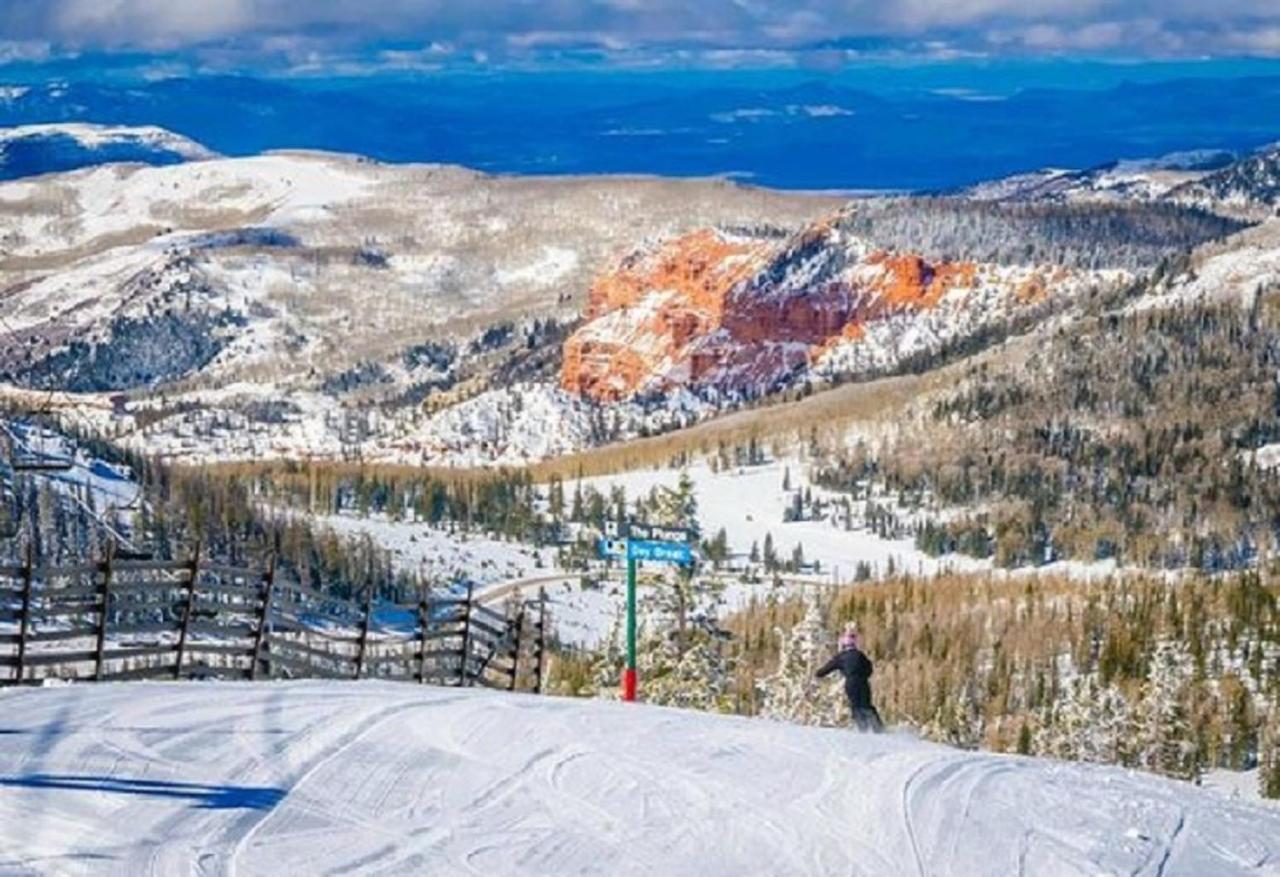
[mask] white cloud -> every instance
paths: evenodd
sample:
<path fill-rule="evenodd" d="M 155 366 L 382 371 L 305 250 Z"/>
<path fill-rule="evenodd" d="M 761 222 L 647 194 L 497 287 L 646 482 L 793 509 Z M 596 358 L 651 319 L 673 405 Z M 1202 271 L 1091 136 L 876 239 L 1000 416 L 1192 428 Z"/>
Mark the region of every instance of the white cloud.
<path fill-rule="evenodd" d="M 39 62 L 47 60 L 52 55 L 52 48 L 49 42 L 38 40 L 10 41 L 0 39 L 0 64 L 5 64 L 17 62 Z"/>
<path fill-rule="evenodd" d="M 1006 100 L 1006 96 L 981 92 L 969 88 L 957 87 L 934 88 L 931 93 L 941 96 L 969 102 L 992 102 Z"/>
<path fill-rule="evenodd" d="M 3 0 L 0 4 L 0 30 L 10 41 L 0 44 L 0 61 L 26 59 L 41 50 L 182 48 L 192 46 L 264 48 L 270 40 L 291 38 L 324 44 L 289 56 L 294 64 L 370 44 L 397 43 L 380 62 L 413 68 L 438 62 L 430 53 L 412 46 L 448 45 L 463 53 L 509 54 L 586 47 L 619 53 L 641 49 L 788 53 L 843 40 L 904 40 L 940 46 L 932 54 L 989 49 L 1029 52 L 1090 51 L 1145 54 L 1218 52 L 1280 55 L 1280 2 L 1273 0 L 1003 0 L 792 0 L 784 3 L 761 0 L 348 0 Z"/>
<path fill-rule="evenodd" d="M 772 109 L 764 108 L 749 107 L 736 109 L 711 114 L 710 118 L 717 123 L 728 124 L 739 122 L 754 122 L 777 116 L 778 112 Z"/>
<path fill-rule="evenodd" d="M 223 0 L 154 2 L 150 0 L 56 0 L 47 4 L 53 11 L 51 37 L 69 37 L 72 41 L 101 42 L 112 44 L 170 45 L 196 42 L 238 34 L 255 26 L 255 3 L 251 0 Z"/>
<path fill-rule="evenodd" d="M 845 117 L 855 115 L 855 111 L 837 105 L 827 104 L 819 105 L 791 105 L 786 109 L 793 114 L 802 114 L 812 118 L 824 118 Z"/>

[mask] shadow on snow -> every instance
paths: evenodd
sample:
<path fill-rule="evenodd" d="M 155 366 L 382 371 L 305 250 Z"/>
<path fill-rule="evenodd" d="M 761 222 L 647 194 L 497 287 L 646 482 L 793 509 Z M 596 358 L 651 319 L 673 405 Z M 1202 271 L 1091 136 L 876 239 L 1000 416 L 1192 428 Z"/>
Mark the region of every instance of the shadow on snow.
<path fill-rule="evenodd" d="M 42 774 L 31 774 L 11 777 L 0 777 L 0 786 L 22 788 L 98 792 L 192 800 L 196 807 L 203 809 L 244 809 L 267 810 L 275 806 L 287 794 L 284 789 L 272 787 L 206 785 L 154 780 L 115 777 Z"/>

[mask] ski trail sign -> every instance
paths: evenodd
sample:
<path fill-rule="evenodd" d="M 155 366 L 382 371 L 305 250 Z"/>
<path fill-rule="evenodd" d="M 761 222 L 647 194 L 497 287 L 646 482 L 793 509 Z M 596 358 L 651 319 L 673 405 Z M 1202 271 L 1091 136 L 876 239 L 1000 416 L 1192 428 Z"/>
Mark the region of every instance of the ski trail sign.
<path fill-rule="evenodd" d="M 600 557 L 625 559 L 627 563 L 627 591 L 626 666 L 623 672 L 622 697 L 623 701 L 635 701 L 637 688 L 636 647 L 637 614 L 636 603 L 636 574 L 638 562 L 653 562 L 677 565 L 689 568 L 695 563 L 691 543 L 694 535 L 687 530 L 630 524 L 621 528 L 607 527 L 607 537 L 597 541 Z"/>
<path fill-rule="evenodd" d="M 630 560 L 660 562 L 681 565 L 689 565 L 693 563 L 693 555 L 691 547 L 687 543 L 652 540 L 644 540 L 628 539 L 626 546 L 626 557 Z"/>

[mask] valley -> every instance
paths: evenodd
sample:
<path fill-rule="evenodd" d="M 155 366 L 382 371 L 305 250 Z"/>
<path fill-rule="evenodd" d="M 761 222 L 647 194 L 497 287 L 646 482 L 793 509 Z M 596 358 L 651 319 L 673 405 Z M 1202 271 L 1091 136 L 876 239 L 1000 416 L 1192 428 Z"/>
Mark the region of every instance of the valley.
<path fill-rule="evenodd" d="M 1255 770 L 1270 789 L 1277 696 L 1266 669 L 1278 660 L 1275 371 L 1280 359 L 1280 229 L 1268 180 L 1280 151 L 1159 161 L 1007 181 L 949 195 L 838 198 L 761 190 L 721 180 L 496 177 L 447 166 L 385 165 L 351 156 L 293 152 L 152 166 L 109 164 L 0 184 L 0 395 L 13 446 L 35 457 L 62 446 L 74 473 L 110 468 L 130 489 L 70 474 L 41 477 L 3 466 L 7 547 L 24 541 L 50 562 L 92 555 L 121 540 L 167 558 L 194 544 L 233 561 L 272 555 L 289 578 L 346 598 L 366 590 L 392 601 L 471 586 L 497 606 L 545 594 L 557 625 L 548 685 L 560 694 L 608 696 L 616 683 L 622 569 L 598 556 L 595 541 L 611 525 L 633 520 L 689 526 L 704 561 L 689 578 L 645 569 L 640 586 L 648 701 L 720 711 L 773 715 L 782 634 L 801 635 L 810 605 L 827 617 L 901 618 L 903 627 L 871 637 L 889 672 L 887 719 L 953 745 L 1137 764 L 1146 756 L 1071 749 L 1060 741 L 1076 715 L 1054 707 L 1084 691 L 1127 697 L 1136 723 L 1152 697 L 1144 669 L 1187 622 L 1176 605 L 1163 611 L 1157 636 L 1138 637 L 1151 613 L 1118 613 L 1112 627 L 1075 627 L 1015 652 L 1021 671 L 988 672 L 1004 645 L 959 626 L 906 622 L 918 583 L 931 582 L 954 615 L 1012 623 L 998 606 L 1026 594 L 1022 613 L 1089 612 L 1118 592 L 1159 603 L 1178 589 L 1208 588 L 1197 611 L 1210 620 L 1194 676 L 1168 696 L 1199 710 L 1175 730 L 1183 761 L 1146 768 L 1182 777 L 1220 768 Z M 935 641 L 975 672 L 980 688 L 949 677 Z M 1101 655 L 1103 641 L 1125 644 L 1123 673 Z M 938 697 L 897 675 L 942 681 Z M 1052 697 L 1029 683 L 1062 671 Z"/>

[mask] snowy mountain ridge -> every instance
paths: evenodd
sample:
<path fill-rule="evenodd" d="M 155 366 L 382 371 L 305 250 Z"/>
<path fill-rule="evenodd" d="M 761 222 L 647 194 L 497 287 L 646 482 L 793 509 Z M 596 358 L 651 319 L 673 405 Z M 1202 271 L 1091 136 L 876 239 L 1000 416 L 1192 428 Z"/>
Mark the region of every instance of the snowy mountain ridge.
<path fill-rule="evenodd" d="M 1195 204 L 1211 209 L 1224 207 L 1247 210 L 1252 209 L 1273 215 L 1280 204 L 1280 144 L 1273 144 L 1232 164 L 1181 185 L 1169 193 L 1169 199 Z"/>
<path fill-rule="evenodd" d="M 1202 149 L 1182 151 L 1152 158 L 1122 159 L 1086 169 L 1046 168 L 979 183 L 961 190 L 958 194 L 971 199 L 987 201 L 1043 201 L 1065 203 L 1080 203 L 1126 201 L 1154 201 L 1162 198 L 1179 186 L 1199 179 L 1236 161 L 1237 155 L 1225 150 Z"/>
<path fill-rule="evenodd" d="M 1149 159 L 1124 159 L 1087 169 L 1047 168 L 980 183 L 960 190 L 959 196 L 982 201 L 1071 203 L 1166 202 L 1195 206 L 1212 211 L 1242 211 L 1248 215 L 1271 215 L 1280 197 L 1280 146 L 1273 143 L 1243 154 L 1213 149 L 1187 150 Z"/>
<path fill-rule="evenodd" d="M 469 449 L 494 416 L 476 404 L 450 415 L 442 410 L 497 389 L 516 403 L 509 388 L 551 378 L 562 333 L 597 266 L 634 240 L 665 238 L 702 224 L 769 221 L 795 227 L 836 203 L 833 199 L 772 193 L 718 181 L 489 177 L 455 167 L 383 165 L 351 157 L 302 152 L 164 166 L 113 165 L 0 184 L 0 299 L 0 374 L 19 387 L 72 390 L 85 401 L 83 415 L 131 446 L 192 459 L 311 455 L 421 461 L 438 447 Z M 570 401 L 550 401 L 570 416 L 562 433 L 576 437 L 604 429 Z M 571 446 L 553 442 L 513 452 L 518 460 Z M 131 397 L 111 414 L 115 395 Z M 367 307 L 368 291 L 377 295 L 378 308 Z"/>
<path fill-rule="evenodd" d="M 135 126 L 105 125 L 79 122 L 24 125 L 0 129 L 0 180 L 21 178 L 111 163 L 138 163 L 152 165 L 164 165 L 215 158 L 217 154 L 191 139 L 158 126 Z M 12 89 L 0 94 L 0 99 L 13 100 L 22 95 Z"/>

